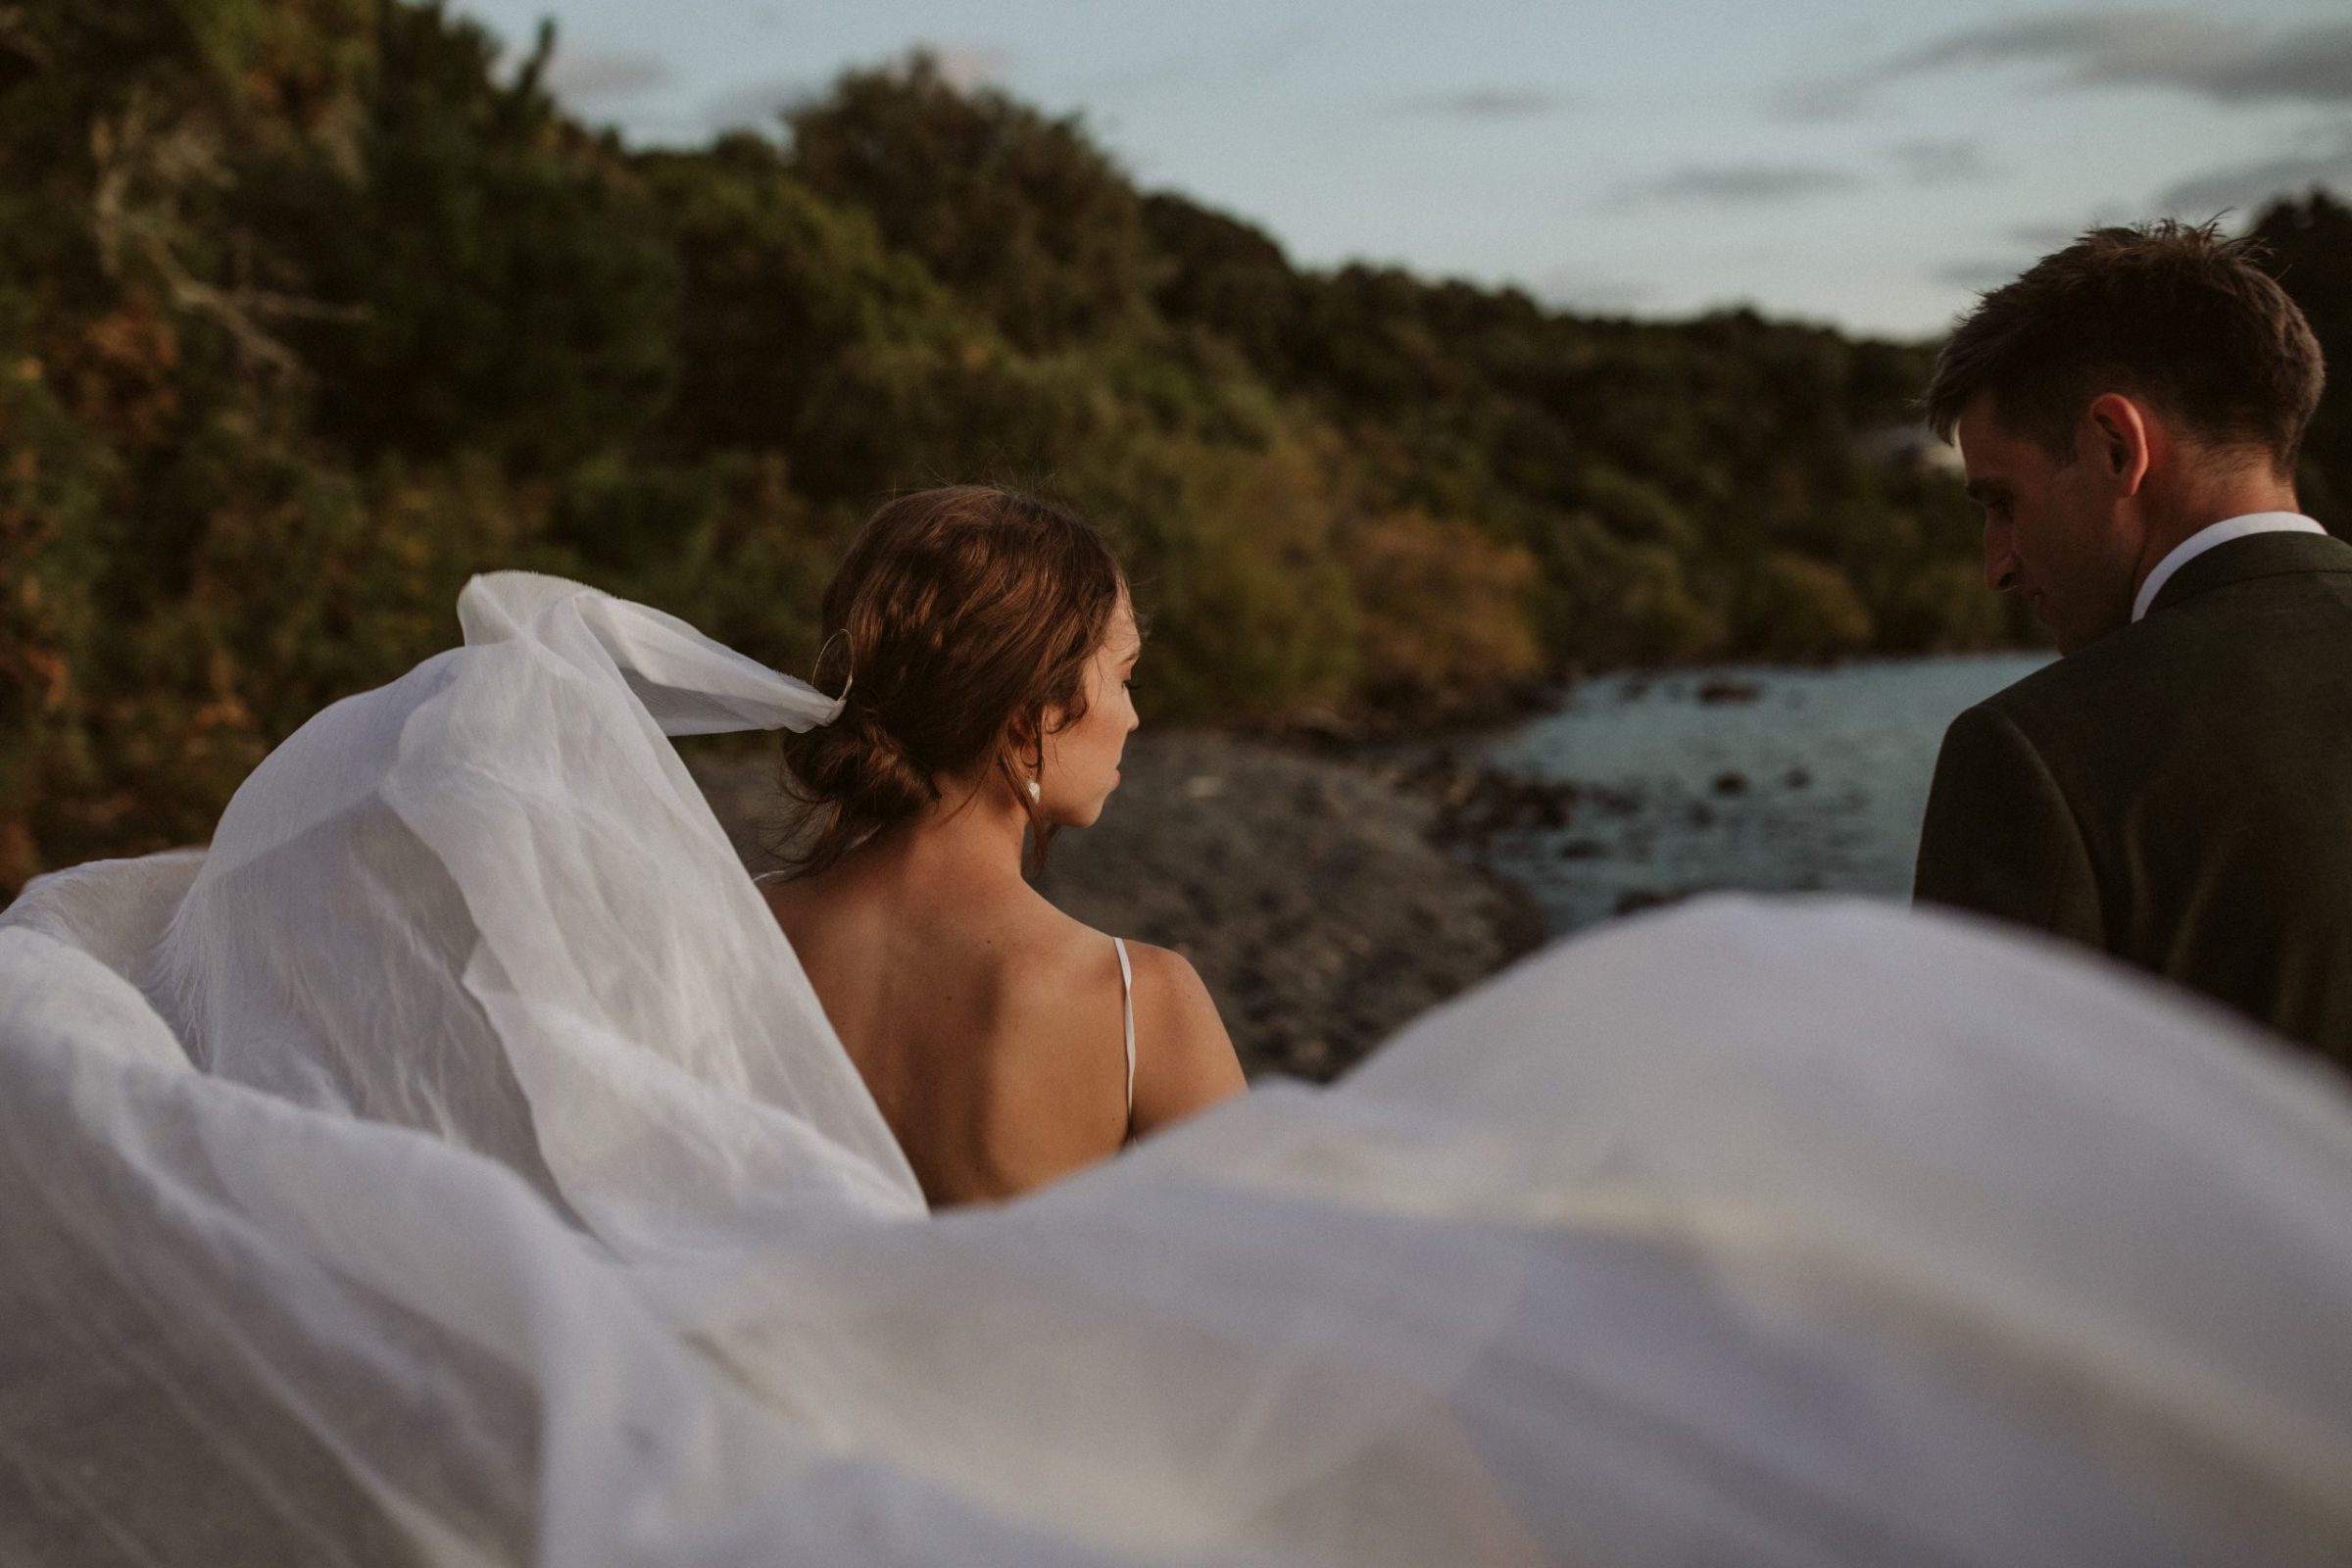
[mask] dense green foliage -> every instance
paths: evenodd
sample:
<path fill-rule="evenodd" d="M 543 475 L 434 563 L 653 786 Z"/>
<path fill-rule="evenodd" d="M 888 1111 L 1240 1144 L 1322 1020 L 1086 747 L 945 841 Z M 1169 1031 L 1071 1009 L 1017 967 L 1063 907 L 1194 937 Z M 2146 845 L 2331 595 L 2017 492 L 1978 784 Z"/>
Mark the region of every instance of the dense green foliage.
<path fill-rule="evenodd" d="M 1426 714 L 1544 675 L 1621 662 L 1983 646 L 2016 630 L 1975 579 L 1976 520 L 1950 477 L 1873 447 L 1909 418 L 1928 352 L 1731 313 L 1678 325 L 1581 319 L 1501 291 L 1379 270 L 1300 270 L 1260 231 L 1177 197 L 1141 193 L 1076 122 L 947 83 L 925 59 L 847 76 L 769 137 L 736 133 L 697 152 L 634 152 L 566 119 L 540 85 L 551 38 L 508 74 L 481 29 L 415 0 L 29 0 L 0 8 L 0 892 L 41 866 L 202 838 L 232 786 L 271 743 L 327 701 L 384 679 L 453 637 L 452 600 L 468 573 L 506 564 L 567 572 L 678 611 L 763 659 L 805 668 L 817 591 L 846 532 L 894 488 L 973 477 L 1046 485 L 1122 538 L 1155 631 L 1146 698 L 1159 715 L 1259 721 L 1325 713 Z M 2322 198 L 2265 219 L 2333 347 L 2346 348 L 2345 210 Z M 2314 494 L 2352 496 L 2342 402 L 2313 443 Z"/>
<path fill-rule="evenodd" d="M 2263 214 L 2251 231 L 2266 246 L 2271 270 L 2301 308 L 2319 339 L 2330 370 L 2329 385 L 2308 432 L 2296 482 L 2303 508 L 2340 536 L 2352 535 L 2352 206 L 2315 188 L 2302 200 L 2278 203 Z"/>

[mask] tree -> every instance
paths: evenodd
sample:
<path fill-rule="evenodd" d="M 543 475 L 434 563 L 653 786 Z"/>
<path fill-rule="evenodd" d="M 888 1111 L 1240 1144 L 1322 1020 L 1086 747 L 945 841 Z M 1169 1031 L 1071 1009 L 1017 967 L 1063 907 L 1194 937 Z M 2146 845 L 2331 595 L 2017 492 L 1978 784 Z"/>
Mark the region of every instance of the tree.
<path fill-rule="evenodd" d="M 963 90 L 946 79 L 932 56 L 918 52 L 894 68 L 845 74 L 826 98 L 790 114 L 792 167 L 819 195 L 868 212 L 892 245 L 913 256 L 1022 348 L 1047 349 L 1115 333 L 1145 311 L 1152 255 L 1137 192 L 1073 117 L 1050 118 L 990 87 Z"/>
<path fill-rule="evenodd" d="M 1151 622 L 1152 661 L 1141 698 L 1153 716 L 1236 723 L 1338 708 L 1348 701 L 1358 677 L 1358 606 L 1340 546 L 1344 510 L 1312 435 L 1291 434 L 1256 452 L 1185 438 L 1140 433 L 1123 442 L 1089 447 L 1062 478 L 1070 500 L 1125 535 L 1139 605 Z"/>
<path fill-rule="evenodd" d="M 1857 652 L 1869 645 L 1875 627 L 1869 611 L 1843 573 L 1828 564 L 1786 553 L 1766 555 L 1742 586 L 1740 607 L 1741 636 L 1748 646 L 1769 649 L 1783 657 L 1831 658 Z"/>
<path fill-rule="evenodd" d="M 2300 499 L 2306 510 L 2339 535 L 2352 533 L 2352 206 L 2316 188 L 2301 199 L 2278 202 L 2264 213 L 2251 231 L 2267 247 L 2269 267 L 2309 320 L 2330 369 L 2329 383 L 2306 437 L 2299 479 Z"/>
<path fill-rule="evenodd" d="M 512 84 L 495 79 L 496 42 L 474 23 L 449 18 L 440 0 L 416 6 L 385 0 L 377 9 L 375 64 L 367 92 L 356 171 L 323 160 L 280 167 L 252 204 L 296 233 L 318 292 L 348 310 L 349 319 L 319 323 L 304 335 L 305 362 L 318 378 L 320 427 L 359 453 L 439 458 L 464 448 L 492 449 L 522 471 L 545 471 L 627 442 L 662 409 L 674 376 L 678 264 L 653 206 L 611 149 L 564 122 L 538 81 L 554 41 L 549 27 Z"/>
<path fill-rule="evenodd" d="M 1477 704 L 1497 684 L 1533 677 L 1542 665 L 1541 652 L 1529 623 L 1527 603 L 1537 578 L 1537 562 L 1523 547 L 1497 544 L 1468 522 L 1408 511 L 1365 517 L 1347 527 L 1345 553 L 1359 612 L 1359 678 L 1365 701 L 1417 716 L 1457 704 Z"/>
<path fill-rule="evenodd" d="M 704 153 L 643 155 L 636 168 L 667 219 L 667 232 L 684 273 L 684 294 L 676 331 L 677 383 L 661 427 L 661 445 L 672 451 L 781 448 L 803 416 L 809 397 L 842 356 L 859 347 L 937 347 L 988 336 L 909 254 L 890 249 L 865 212 L 822 199 L 788 169 L 780 149 L 760 137 L 737 132 Z"/>
<path fill-rule="evenodd" d="M 1142 218 L 1154 253 L 1152 303 L 1167 320 L 1204 327 L 1236 345 L 1248 361 L 1260 367 L 1280 365 L 1290 357 L 1304 286 L 1277 242 L 1256 227 L 1169 193 L 1155 193 L 1143 198 Z"/>
<path fill-rule="evenodd" d="M 1507 290 L 1379 268 L 1298 269 L 1265 232 L 1187 199 L 1140 193 L 1076 121 L 948 82 L 928 59 L 851 75 L 792 119 L 790 143 L 740 133 L 696 150 L 632 153 L 567 120 L 539 84 L 552 33 L 508 73 L 489 35 L 433 0 L 24 0 L 0 6 L 0 887 L 42 865 L 200 838 L 243 769 L 318 705 L 394 674 L 451 636 L 450 602 L 467 572 L 507 564 L 568 572 L 668 607 L 787 665 L 809 655 L 817 591 L 844 533 L 891 489 L 970 478 L 1049 484 L 1129 540 L 1139 596 L 1155 620 L 1146 701 L 1160 714 L 1254 723 L 1383 705 L 1458 709 L 1528 669 L 1972 645 L 2021 632 L 1975 581 L 1976 519 L 1948 475 L 1885 467 L 1854 437 L 1907 417 L 1929 352 L 1730 312 L 1684 323 L 1580 319 Z M 2345 359 L 2345 209 L 2318 193 L 2265 217 L 2285 279 L 2339 361 Z M 2347 474 L 2340 391 L 2315 423 L 2304 488 L 2317 511 Z"/>

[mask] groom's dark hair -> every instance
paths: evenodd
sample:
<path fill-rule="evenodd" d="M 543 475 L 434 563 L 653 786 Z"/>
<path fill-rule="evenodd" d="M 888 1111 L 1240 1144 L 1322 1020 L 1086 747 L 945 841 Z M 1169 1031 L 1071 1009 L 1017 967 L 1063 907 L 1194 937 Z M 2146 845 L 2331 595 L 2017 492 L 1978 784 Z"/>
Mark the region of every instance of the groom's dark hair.
<path fill-rule="evenodd" d="M 2289 477 L 2325 381 L 2321 350 L 2300 309 L 2260 266 L 2253 241 L 2222 237 L 2216 224 L 2190 225 L 2168 220 L 2142 226 L 2095 228 L 1983 298 L 1942 348 L 1924 401 L 1930 424 L 1947 441 L 1964 408 L 1986 391 L 1998 425 L 2070 462 L 2082 412 L 2093 399 L 2111 390 L 2146 401 L 2208 448 L 2263 453 L 2278 477 Z"/>

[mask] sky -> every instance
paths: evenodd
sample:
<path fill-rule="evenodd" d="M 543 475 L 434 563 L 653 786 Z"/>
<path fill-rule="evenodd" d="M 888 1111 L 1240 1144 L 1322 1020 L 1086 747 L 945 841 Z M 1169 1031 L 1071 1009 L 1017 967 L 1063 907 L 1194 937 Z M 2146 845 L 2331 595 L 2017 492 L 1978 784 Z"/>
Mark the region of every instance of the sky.
<path fill-rule="evenodd" d="M 821 92 L 835 74 L 930 48 L 957 81 L 998 86 L 1050 113 L 1074 114 L 1145 188 L 1172 190 L 1265 227 L 1302 267 L 1367 262 L 1524 288 L 1546 303 L 1587 313 L 1673 318 L 1735 304 L 1872 334 L 1931 338 L 1989 289 L 2088 224 L 2164 217 L 2251 219 L 2266 197 L 2322 183 L 2352 197 L 2352 10 L 2341 0 L 2245 0 L 2168 10 L 1854 0 L 1773 6 L 1746 0 L 1193 0 L 1182 6 L 1112 0 L 452 0 L 521 53 L 545 15 L 559 27 L 550 83 L 571 111 L 639 144 L 699 145 L 728 126 L 774 127 L 777 108 Z"/>

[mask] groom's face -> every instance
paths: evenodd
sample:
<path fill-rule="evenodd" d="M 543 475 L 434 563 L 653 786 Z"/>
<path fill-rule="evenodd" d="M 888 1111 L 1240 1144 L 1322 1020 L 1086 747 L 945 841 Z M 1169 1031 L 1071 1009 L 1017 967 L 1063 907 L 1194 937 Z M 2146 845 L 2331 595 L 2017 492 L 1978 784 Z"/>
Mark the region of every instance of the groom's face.
<path fill-rule="evenodd" d="M 2054 456 L 2042 443 L 2005 428 L 1993 413 L 1989 394 L 1980 394 L 1962 413 L 1953 430 L 1967 475 L 1969 495 L 1984 510 L 1984 574 L 1988 588 L 2019 594 L 2053 630 L 2061 653 L 2073 652 L 2129 622 L 2136 556 L 2118 515 L 2113 491 L 2094 463 Z"/>

